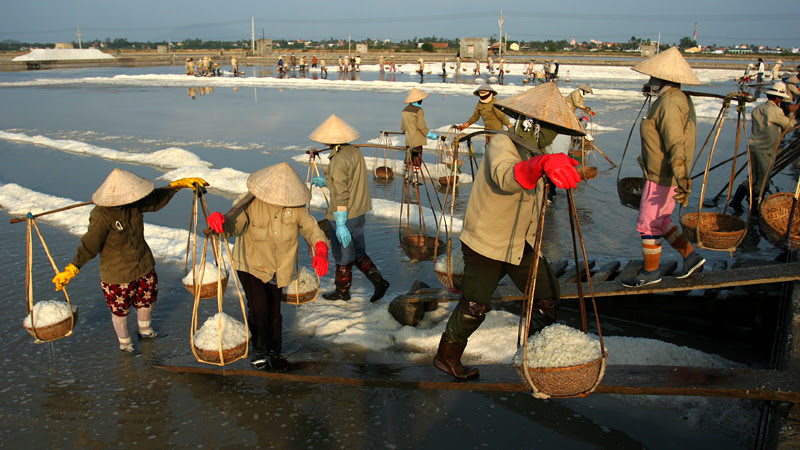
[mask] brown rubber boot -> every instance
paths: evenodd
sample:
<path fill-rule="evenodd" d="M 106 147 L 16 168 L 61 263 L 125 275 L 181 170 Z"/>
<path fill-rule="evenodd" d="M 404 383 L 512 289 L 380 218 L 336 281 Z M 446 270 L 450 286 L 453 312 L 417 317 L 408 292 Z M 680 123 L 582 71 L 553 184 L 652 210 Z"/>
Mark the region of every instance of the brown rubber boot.
<path fill-rule="evenodd" d="M 370 302 L 374 302 L 380 299 L 384 296 L 390 285 L 390 283 L 384 279 L 368 255 L 364 254 L 356 260 L 356 267 L 365 274 L 368 280 L 373 284 L 375 289 L 370 301 Z"/>
<path fill-rule="evenodd" d="M 437 368 L 460 381 L 465 381 L 471 379 L 479 378 L 479 372 L 477 368 L 472 368 L 466 367 L 461 364 L 460 359 L 467 344 L 462 345 L 448 340 L 444 333 L 442 335 L 439 346 L 435 357 L 433 363 Z"/>
<path fill-rule="evenodd" d="M 327 294 L 323 294 L 323 298 L 330 300 L 350 300 L 350 289 L 352 281 L 352 263 L 345 265 L 336 265 L 335 278 L 335 291 Z"/>

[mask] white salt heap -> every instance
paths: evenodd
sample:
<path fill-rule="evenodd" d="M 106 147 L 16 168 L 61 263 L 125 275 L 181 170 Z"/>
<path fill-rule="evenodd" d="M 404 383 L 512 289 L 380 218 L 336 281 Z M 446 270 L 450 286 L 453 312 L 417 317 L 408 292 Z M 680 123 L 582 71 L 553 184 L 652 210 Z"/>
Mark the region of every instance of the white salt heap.
<path fill-rule="evenodd" d="M 70 315 L 67 303 L 60 301 L 48 300 L 35 303 L 33 309 L 34 323 L 37 328 L 44 327 L 58 323 L 68 319 Z M 23 325 L 27 328 L 32 328 L 30 313 L 24 320 Z M 73 306 L 73 314 L 77 312 L 77 308 Z"/>
<path fill-rule="evenodd" d="M 184 285 L 194 285 L 194 272 L 196 271 L 201 284 L 217 282 L 220 277 L 220 271 L 216 265 L 216 264 L 207 261 L 205 264 L 205 268 L 203 273 L 203 267 L 198 266 L 192 270 L 189 270 L 188 274 L 181 280 Z M 227 277 L 227 272 L 224 268 L 222 271 L 222 278 Z"/>
<path fill-rule="evenodd" d="M 566 367 L 583 364 L 595 360 L 601 356 L 599 341 L 579 330 L 560 324 L 554 324 L 546 327 L 528 339 L 528 366 L 538 368 Z M 514 365 L 523 365 L 522 347 L 520 347 L 512 360 Z"/>
<path fill-rule="evenodd" d="M 194 336 L 194 345 L 198 348 L 209 351 L 217 351 L 219 348 L 219 322 L 221 318 L 221 324 L 222 346 L 223 350 L 234 348 L 244 343 L 249 335 L 249 332 L 243 323 L 224 313 L 218 313 L 207 320 Z"/>
<path fill-rule="evenodd" d="M 462 252 L 459 245 L 453 245 L 450 253 L 450 273 L 459 275 L 463 275 L 464 271 L 464 261 Z M 447 260 L 447 254 L 446 253 L 438 257 L 435 266 L 435 271 L 444 273 L 448 273 Z"/>
<path fill-rule="evenodd" d="M 315 273 L 314 273 L 305 267 L 301 267 L 299 271 L 299 290 L 298 287 L 298 277 L 293 277 L 289 284 L 285 288 L 285 294 L 289 294 L 293 295 L 300 294 L 304 294 L 315 291 L 319 288 L 319 281 Z"/>

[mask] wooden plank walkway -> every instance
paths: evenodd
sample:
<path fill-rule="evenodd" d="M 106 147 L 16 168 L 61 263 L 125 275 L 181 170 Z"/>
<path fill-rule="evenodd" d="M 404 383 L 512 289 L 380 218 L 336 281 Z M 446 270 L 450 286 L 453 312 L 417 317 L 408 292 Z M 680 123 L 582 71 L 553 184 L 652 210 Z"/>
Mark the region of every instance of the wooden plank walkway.
<path fill-rule="evenodd" d="M 224 376 L 250 376 L 285 382 L 320 383 L 325 384 L 402 389 L 415 389 L 524 392 L 530 391 L 511 365 L 494 364 L 477 366 L 481 374 L 480 379 L 467 382 L 458 382 L 429 365 L 411 365 L 317 362 L 295 362 L 286 372 L 270 372 L 251 369 L 249 363 L 241 360 L 223 368 L 199 363 L 190 355 L 167 359 L 159 363 L 155 367 L 178 373 Z M 595 392 L 609 394 L 636 395 L 667 395 L 710 396 L 800 402 L 800 380 L 788 372 L 740 368 L 700 368 L 696 367 L 609 365 L 606 369 L 605 375 Z"/>
<path fill-rule="evenodd" d="M 673 276 L 664 276 L 660 283 L 636 288 L 625 288 L 619 280 L 636 273 L 639 268 L 639 262 L 628 262 L 613 280 L 594 283 L 595 297 L 602 297 L 650 294 L 660 293 L 728 288 L 750 285 L 778 283 L 800 280 L 800 262 L 723 270 L 710 270 L 696 274 L 684 279 L 678 279 Z M 411 303 L 436 301 L 443 302 L 458 301 L 459 296 L 444 289 L 424 289 L 411 294 L 401 294 L 393 300 Z M 574 282 L 561 284 L 561 299 L 573 299 L 578 298 L 574 271 L 574 267 L 569 267 L 560 277 Z M 496 291 L 492 301 L 518 301 L 524 298 L 514 285 L 500 285 Z M 608 280 L 610 275 L 601 271 L 609 269 L 605 264 L 601 270 L 594 273 L 593 277 L 599 274 L 598 279 L 603 278 Z M 678 263 L 674 262 L 665 266 L 668 273 L 673 272 Z M 582 282 L 584 296 L 589 297 L 588 282 Z"/>

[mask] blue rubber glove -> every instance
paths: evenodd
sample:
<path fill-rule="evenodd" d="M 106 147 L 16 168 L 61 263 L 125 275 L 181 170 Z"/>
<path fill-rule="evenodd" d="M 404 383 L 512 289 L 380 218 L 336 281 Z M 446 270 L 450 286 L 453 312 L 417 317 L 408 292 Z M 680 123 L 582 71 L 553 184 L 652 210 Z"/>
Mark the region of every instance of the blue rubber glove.
<path fill-rule="evenodd" d="M 345 248 L 349 246 L 352 240 L 352 237 L 350 232 L 346 225 L 348 215 L 348 211 L 335 211 L 333 214 L 335 219 L 336 225 L 336 235 L 338 240 L 341 244 Z"/>
<path fill-rule="evenodd" d="M 436 140 L 437 138 L 438 140 L 438 136 L 436 133 L 429 131 L 426 136 L 427 138 Z"/>
<path fill-rule="evenodd" d="M 327 182 L 325 177 L 317 176 L 319 177 L 313 177 L 311 181 L 311 185 L 318 187 L 325 187 L 327 186 Z"/>

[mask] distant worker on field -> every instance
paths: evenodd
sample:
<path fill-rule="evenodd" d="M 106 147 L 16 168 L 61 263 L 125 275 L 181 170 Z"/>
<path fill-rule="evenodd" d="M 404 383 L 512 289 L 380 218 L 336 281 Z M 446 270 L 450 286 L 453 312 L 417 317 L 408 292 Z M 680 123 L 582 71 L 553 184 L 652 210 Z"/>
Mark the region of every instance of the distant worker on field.
<path fill-rule="evenodd" d="M 487 65 L 486 67 L 489 72 L 489 73 L 493 74 L 494 72 L 494 62 L 492 57 L 490 55 L 487 60 Z"/>
<path fill-rule="evenodd" d="M 456 59 L 456 75 L 460 75 L 462 67 L 461 66 L 461 60 L 460 56 L 457 56 Z"/>
<path fill-rule="evenodd" d="M 360 71 L 361 59 L 360 55 L 356 55 L 354 61 L 354 67 L 356 71 Z"/>
<path fill-rule="evenodd" d="M 484 128 L 488 130 L 501 130 L 505 127 L 512 132 L 512 126 L 506 114 L 505 114 L 495 107 L 497 92 L 488 84 L 484 84 L 472 93 L 480 98 L 475 108 L 473 115 L 464 123 L 457 127 L 460 131 L 465 129 L 478 121 L 478 119 L 482 119 L 484 124 Z M 494 134 L 486 134 L 486 145 L 488 145 Z"/>
<path fill-rule="evenodd" d="M 774 82 L 776 82 L 780 80 L 779 72 L 784 62 L 780 59 L 778 59 L 771 69 L 771 77 Z"/>
<path fill-rule="evenodd" d="M 427 144 L 427 139 L 437 139 L 437 135 L 429 130 L 425 122 L 424 112 L 421 106 L 422 101 L 429 96 L 428 94 L 413 87 L 404 102 L 408 105 L 402 110 L 401 131 L 405 134 L 406 160 L 405 159 L 407 175 L 410 172 L 409 165 L 413 166 L 414 170 L 418 170 L 422 162 L 422 158 L 423 146 Z"/>
<path fill-rule="evenodd" d="M 593 94 L 592 88 L 587 84 L 582 84 L 568 95 L 564 97 L 571 111 L 575 112 L 575 109 L 579 109 L 585 113 L 595 117 L 594 111 L 589 107 L 584 104 L 584 94 Z"/>
<path fill-rule="evenodd" d="M 396 60 L 395 55 L 391 55 L 389 64 L 391 73 L 395 73 L 396 71 Z"/>
<path fill-rule="evenodd" d="M 234 77 L 238 77 L 239 75 L 238 64 L 238 60 L 236 56 L 237 55 L 232 55 L 231 59 L 231 63 L 233 75 Z"/>
<path fill-rule="evenodd" d="M 380 55 L 378 61 L 379 67 L 379 71 L 380 73 L 384 73 L 385 71 L 385 59 L 383 55 Z"/>
<path fill-rule="evenodd" d="M 481 75 L 480 70 L 480 60 L 478 59 L 476 59 L 474 63 L 473 74 L 474 76 L 478 76 L 479 77 Z"/>
<path fill-rule="evenodd" d="M 324 76 L 326 77 L 328 72 L 325 59 L 321 59 L 320 62 L 320 73 L 325 75 Z"/>
<path fill-rule="evenodd" d="M 757 69 L 757 75 L 756 84 L 762 84 L 765 71 L 765 65 L 762 58 L 758 58 Z"/>
<path fill-rule="evenodd" d="M 194 62 L 192 57 L 186 59 L 185 67 L 186 75 L 190 75 L 191 76 L 195 75 Z"/>
<path fill-rule="evenodd" d="M 505 71 L 504 67 L 505 63 L 505 59 L 501 59 L 499 63 L 498 69 L 499 71 L 499 77 L 502 78 L 504 77 Z"/>
<path fill-rule="evenodd" d="M 418 61 L 419 66 L 416 72 L 422 77 L 424 77 L 425 64 L 423 58 L 419 58 Z"/>
<path fill-rule="evenodd" d="M 555 81 L 558 77 L 559 67 L 560 65 L 557 60 L 554 59 L 552 62 L 551 67 L 550 75 L 548 81 Z"/>
<path fill-rule="evenodd" d="M 442 76 L 445 77 L 447 76 L 446 67 L 447 63 L 446 58 L 443 58 L 441 65 L 442 71 Z"/>
<path fill-rule="evenodd" d="M 300 57 L 299 69 L 301 73 L 305 73 L 306 65 L 306 58 L 304 55 Z"/>
<path fill-rule="evenodd" d="M 289 68 L 291 69 L 295 69 L 297 66 L 297 59 L 294 53 L 292 53 L 289 60 Z"/>

